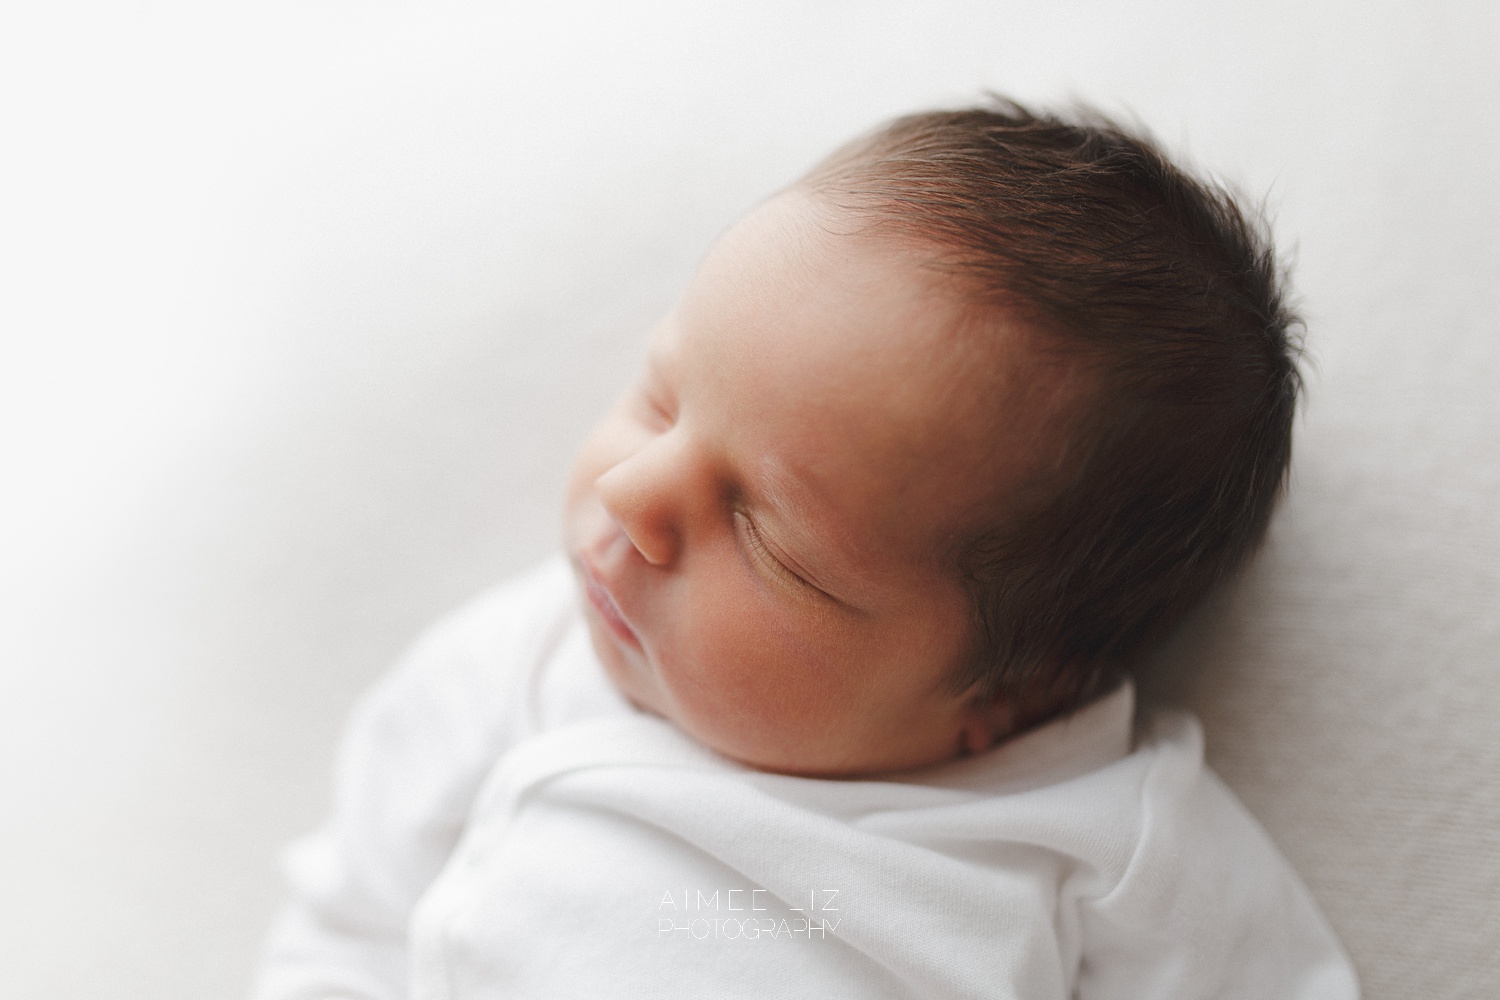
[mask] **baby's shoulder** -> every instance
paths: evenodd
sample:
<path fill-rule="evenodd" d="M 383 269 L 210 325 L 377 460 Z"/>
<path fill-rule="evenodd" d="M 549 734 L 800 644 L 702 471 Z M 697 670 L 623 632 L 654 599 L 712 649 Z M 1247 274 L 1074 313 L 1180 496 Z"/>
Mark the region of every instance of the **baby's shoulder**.
<path fill-rule="evenodd" d="M 482 591 L 426 629 L 412 646 L 404 661 L 451 657 L 493 662 L 498 659 L 531 659 L 542 652 L 559 631 L 566 628 L 576 610 L 571 577 L 565 559 L 557 554 L 529 570 Z"/>
<path fill-rule="evenodd" d="M 1130 850 L 1123 866 L 1110 875 L 1105 893 L 1083 900 L 1081 916 L 1091 958 L 1080 973 L 1080 996 L 1142 995 L 1142 984 L 1172 985 L 1156 995 L 1198 995 L 1205 984 L 1220 983 L 1225 996 L 1354 997 L 1358 993 L 1347 959 L 1306 887 L 1258 821 L 1205 762 L 1202 728 L 1189 712 L 1164 708 L 1149 712 L 1137 726 L 1133 751 L 1115 765 Z"/>
<path fill-rule="evenodd" d="M 577 615 L 568 567 L 560 555 L 479 594 L 426 629 L 389 672 L 368 691 L 355 711 L 355 725 L 386 731 L 430 731 L 443 734 L 443 740 L 503 745 L 525 736 L 527 692 L 565 638 Z"/>

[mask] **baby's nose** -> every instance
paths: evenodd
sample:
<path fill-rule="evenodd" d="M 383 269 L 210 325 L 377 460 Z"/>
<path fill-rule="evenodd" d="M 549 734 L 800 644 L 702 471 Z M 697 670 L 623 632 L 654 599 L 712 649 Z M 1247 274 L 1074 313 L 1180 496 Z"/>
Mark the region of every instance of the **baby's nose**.
<path fill-rule="evenodd" d="M 607 512 L 646 561 L 655 566 L 667 566 L 678 560 L 682 543 L 684 500 L 688 490 L 681 464 L 683 460 L 666 435 L 651 442 L 605 472 L 596 482 L 596 490 Z"/>

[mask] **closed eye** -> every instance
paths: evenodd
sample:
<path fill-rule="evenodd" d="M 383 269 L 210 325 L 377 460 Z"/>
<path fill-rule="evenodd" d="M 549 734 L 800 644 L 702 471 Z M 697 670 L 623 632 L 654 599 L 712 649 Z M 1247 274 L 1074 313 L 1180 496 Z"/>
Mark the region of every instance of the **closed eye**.
<path fill-rule="evenodd" d="M 654 395 L 647 395 L 647 401 L 654 417 L 662 422 L 664 426 L 671 427 L 675 422 L 675 414 Z"/>
<path fill-rule="evenodd" d="M 801 588 L 807 593 L 827 596 L 823 591 L 790 568 L 770 551 L 750 518 L 740 511 L 735 511 L 733 515 L 737 531 L 741 538 L 745 550 L 753 561 L 767 574 L 786 586 Z"/>
<path fill-rule="evenodd" d="M 652 419 L 665 427 L 671 427 L 678 421 L 678 411 L 677 386 L 672 374 L 673 369 L 662 356 L 652 351 L 638 384 L 638 394 Z"/>
<path fill-rule="evenodd" d="M 641 417 L 657 430 L 664 430 L 673 426 L 677 420 L 673 408 L 669 406 L 659 387 L 653 384 L 654 380 L 646 380 L 638 385 L 634 393 L 637 410 Z"/>

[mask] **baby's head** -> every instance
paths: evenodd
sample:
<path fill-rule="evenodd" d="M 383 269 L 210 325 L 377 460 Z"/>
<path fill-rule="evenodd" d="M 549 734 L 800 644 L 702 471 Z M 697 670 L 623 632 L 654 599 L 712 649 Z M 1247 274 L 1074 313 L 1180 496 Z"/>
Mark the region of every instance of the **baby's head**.
<path fill-rule="evenodd" d="M 771 771 L 830 775 L 900 770 L 973 752 L 1113 688 L 1134 655 L 1243 560 L 1261 539 L 1287 468 L 1298 379 L 1270 246 L 1225 194 L 1186 177 L 1148 144 L 1091 115 L 1068 121 L 1000 103 L 992 108 L 906 117 L 849 146 L 740 221 L 713 247 L 680 302 L 653 333 L 646 373 L 596 429 L 578 457 L 568 499 L 567 534 L 596 651 L 621 692 L 727 756 Z"/>

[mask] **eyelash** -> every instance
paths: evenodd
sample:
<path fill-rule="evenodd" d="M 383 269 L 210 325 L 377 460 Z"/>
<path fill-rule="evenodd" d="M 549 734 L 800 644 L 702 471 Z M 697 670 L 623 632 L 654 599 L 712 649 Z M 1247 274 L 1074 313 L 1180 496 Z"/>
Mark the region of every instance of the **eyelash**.
<path fill-rule="evenodd" d="M 736 511 L 733 516 L 745 541 L 746 547 L 753 559 L 762 564 L 766 570 L 783 582 L 816 593 L 822 593 L 817 588 L 783 563 L 766 547 L 752 521 L 743 513 Z"/>

